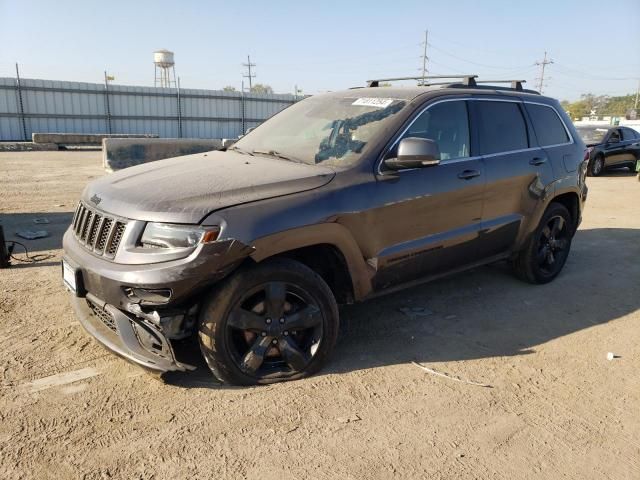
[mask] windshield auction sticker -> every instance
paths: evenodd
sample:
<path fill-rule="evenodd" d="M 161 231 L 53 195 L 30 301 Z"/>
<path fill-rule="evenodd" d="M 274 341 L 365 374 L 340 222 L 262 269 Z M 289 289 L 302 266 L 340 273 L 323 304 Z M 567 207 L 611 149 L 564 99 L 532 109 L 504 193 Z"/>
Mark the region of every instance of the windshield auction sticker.
<path fill-rule="evenodd" d="M 393 103 L 394 100 L 390 98 L 359 98 L 353 102 L 352 105 L 373 107 L 380 108 L 386 108 Z"/>

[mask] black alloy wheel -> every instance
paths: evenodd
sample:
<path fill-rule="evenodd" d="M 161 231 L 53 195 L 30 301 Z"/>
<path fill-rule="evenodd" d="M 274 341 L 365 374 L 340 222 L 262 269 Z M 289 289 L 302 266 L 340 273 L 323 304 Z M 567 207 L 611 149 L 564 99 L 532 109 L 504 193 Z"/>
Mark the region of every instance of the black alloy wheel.
<path fill-rule="evenodd" d="M 260 377 L 279 376 L 303 372 L 309 364 L 318 347 L 322 337 L 322 315 L 320 309 L 314 299 L 300 287 L 282 282 L 274 281 L 259 286 L 246 293 L 236 302 L 227 319 L 227 331 L 228 346 L 238 367 L 249 375 Z"/>
<path fill-rule="evenodd" d="M 317 371 L 327 359 L 335 344 L 338 330 L 338 310 L 333 294 L 322 278 L 307 266 L 290 259 L 277 259 L 251 267 L 242 269 L 226 279 L 204 304 L 201 313 L 199 336 L 202 354 L 215 376 L 228 383 L 243 385 L 271 383 L 301 378 Z"/>
<path fill-rule="evenodd" d="M 516 254 L 512 261 L 515 274 L 521 279 L 534 284 L 542 284 L 550 282 L 560 273 L 569 255 L 572 239 L 575 232 L 575 223 L 566 207 L 561 203 L 552 202 L 545 211 L 537 227 L 521 251 Z"/>
<path fill-rule="evenodd" d="M 560 215 L 555 215 L 549 219 L 544 227 L 540 231 L 538 241 L 536 257 L 540 271 L 547 275 L 556 275 L 563 266 L 569 251 L 570 237 L 565 219 Z"/>

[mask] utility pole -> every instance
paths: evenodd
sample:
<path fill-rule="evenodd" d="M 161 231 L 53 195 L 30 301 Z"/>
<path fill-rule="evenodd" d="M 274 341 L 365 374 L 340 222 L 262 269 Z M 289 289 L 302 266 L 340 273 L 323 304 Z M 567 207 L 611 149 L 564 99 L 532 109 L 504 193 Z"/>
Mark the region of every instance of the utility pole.
<path fill-rule="evenodd" d="M 27 133 L 25 117 L 24 106 L 23 100 L 21 83 L 18 63 L 16 63 L 16 87 L 18 95 L 20 116 L 22 127 L 24 140 L 26 141 L 28 140 Z"/>
<path fill-rule="evenodd" d="M 636 109 L 638 108 L 638 104 L 640 93 L 640 78 L 638 81 L 638 84 L 636 92 L 635 103 L 634 108 Z"/>
<path fill-rule="evenodd" d="M 547 59 L 547 53 L 545 50 L 544 55 L 544 60 L 535 62 L 535 66 L 536 65 L 542 66 L 541 67 L 540 77 L 536 80 L 538 80 L 538 92 L 543 93 L 544 84 L 544 80 L 545 70 L 546 65 L 553 64 L 553 60 L 549 59 Z"/>
<path fill-rule="evenodd" d="M 107 134 L 112 134 L 111 116 L 110 112 L 109 89 L 109 80 L 113 79 L 113 77 L 109 76 L 106 71 L 104 71 L 105 91 L 104 89 L 105 109 L 106 115 L 105 115 L 107 130 Z"/>
<path fill-rule="evenodd" d="M 427 63 L 428 59 L 427 55 L 428 37 L 428 30 L 426 30 L 425 33 L 424 48 L 422 58 L 423 61 L 422 66 L 422 85 L 426 84 L 425 83 L 425 79 L 427 72 Z"/>
<path fill-rule="evenodd" d="M 244 78 L 248 78 L 249 86 L 249 92 L 251 92 L 252 86 L 252 80 L 256 75 L 252 73 L 252 67 L 255 67 L 256 65 L 255 63 L 251 63 L 249 54 L 247 57 L 247 63 L 243 63 L 242 65 L 247 68 L 248 72 L 246 75 L 243 75 Z"/>

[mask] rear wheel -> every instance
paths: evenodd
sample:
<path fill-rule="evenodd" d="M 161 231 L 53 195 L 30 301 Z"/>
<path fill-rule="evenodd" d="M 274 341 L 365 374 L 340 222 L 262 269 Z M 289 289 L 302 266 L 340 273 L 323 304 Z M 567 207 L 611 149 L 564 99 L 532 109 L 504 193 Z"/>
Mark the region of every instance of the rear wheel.
<path fill-rule="evenodd" d="M 301 263 L 288 259 L 277 259 L 257 266 L 239 271 L 211 296 L 204 306 L 201 315 L 199 337 L 202 353 L 215 376 L 224 382 L 241 385 L 262 384 L 302 378 L 319 370 L 329 356 L 335 344 L 338 330 L 338 310 L 332 292 L 320 276 Z"/>
<path fill-rule="evenodd" d="M 598 155 L 590 162 L 588 170 L 589 175 L 594 177 L 598 176 L 602 174 L 604 170 L 604 158 L 602 155 Z"/>
<path fill-rule="evenodd" d="M 574 223 L 566 207 L 558 203 L 551 203 L 544 214 L 538 226 L 530 238 L 525 247 L 516 257 L 513 262 L 514 271 L 519 278 L 534 284 L 543 284 L 552 281 L 561 271 L 567 259 L 570 249 L 574 228 Z"/>

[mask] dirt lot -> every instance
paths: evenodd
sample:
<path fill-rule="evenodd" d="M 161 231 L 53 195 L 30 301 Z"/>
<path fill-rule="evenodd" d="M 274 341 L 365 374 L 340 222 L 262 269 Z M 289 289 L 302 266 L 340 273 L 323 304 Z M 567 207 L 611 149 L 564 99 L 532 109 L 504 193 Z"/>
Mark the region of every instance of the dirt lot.
<path fill-rule="evenodd" d="M 317 478 L 504 478 L 640 479 L 640 182 L 625 172 L 589 179 L 590 198 L 565 271 L 549 286 L 529 286 L 514 279 L 505 265 L 495 265 L 341 310 L 344 328 L 333 362 L 319 375 L 299 382 L 256 388 L 229 388 L 215 384 L 204 370 L 174 377 L 164 384 L 105 351 L 85 334 L 72 312 L 60 279 L 61 235 L 71 219 L 73 207 L 86 181 L 102 175 L 98 152 L 0 153 L 0 217 L 10 240 L 18 228 L 46 227 L 52 237 L 25 242 L 34 253 L 53 255 L 35 265 L 19 264 L 0 273 L 0 478 Z M 452 377 L 490 385 L 482 387 L 430 374 L 415 366 L 414 361 Z M 422 315 L 408 315 L 399 309 L 424 306 Z M 49 225 L 33 225 L 36 217 L 48 217 Z M 607 361 L 608 351 L 621 357 Z"/>

